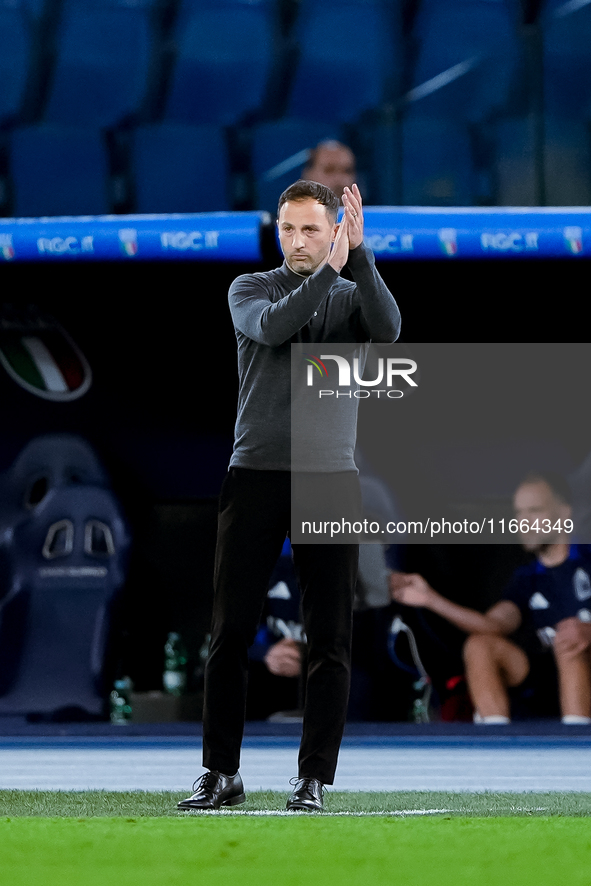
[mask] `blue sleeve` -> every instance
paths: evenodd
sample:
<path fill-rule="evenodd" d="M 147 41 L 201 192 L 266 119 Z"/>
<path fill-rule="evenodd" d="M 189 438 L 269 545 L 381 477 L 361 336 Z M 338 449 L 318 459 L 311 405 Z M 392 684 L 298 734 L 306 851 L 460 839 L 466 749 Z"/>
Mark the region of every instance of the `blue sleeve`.
<path fill-rule="evenodd" d="M 523 614 L 528 608 L 528 602 L 533 592 L 532 585 L 532 577 L 531 570 L 527 567 L 520 567 L 513 575 L 504 590 L 501 596 L 501 600 L 506 600 L 515 604 Z"/>

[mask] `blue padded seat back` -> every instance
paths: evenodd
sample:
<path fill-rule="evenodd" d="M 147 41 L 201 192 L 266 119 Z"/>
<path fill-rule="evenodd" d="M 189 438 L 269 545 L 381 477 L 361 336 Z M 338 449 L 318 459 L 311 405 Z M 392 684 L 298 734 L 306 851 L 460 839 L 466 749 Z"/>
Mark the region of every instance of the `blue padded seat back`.
<path fill-rule="evenodd" d="M 561 0 L 546 0 L 542 10 L 541 22 L 542 26 L 544 85 L 544 100 L 546 108 L 550 113 L 560 116 L 569 116 L 580 115 L 587 117 L 591 116 L 591 4 L 578 5 Z"/>
<path fill-rule="evenodd" d="M 404 205 L 465 206 L 472 204 L 474 180 L 473 165 L 468 131 L 464 125 L 453 120 L 435 119 L 418 115 L 405 121 L 403 128 L 402 196 Z"/>
<path fill-rule="evenodd" d="M 39 125 L 16 130 L 11 137 L 10 150 L 11 173 L 14 186 L 14 215 L 19 216 L 47 216 L 107 214 L 110 209 L 107 187 L 108 164 L 104 142 L 100 130 L 63 126 Z"/>
<path fill-rule="evenodd" d="M 12 714 L 53 713 L 65 708 L 76 708 L 96 717 L 104 713 L 107 688 L 103 681 L 109 632 L 110 608 L 125 579 L 129 549 L 129 535 L 121 510 L 113 493 L 107 489 L 82 485 L 53 488 L 26 521 L 15 527 L 12 545 L 12 583 L 0 606 L 0 712 Z"/>
<path fill-rule="evenodd" d="M 32 35 L 26 9 L 20 3 L 4 1 L 0 5 L 0 123 L 18 115 L 24 95 L 29 67 Z"/>
<path fill-rule="evenodd" d="M 412 31 L 416 49 L 416 58 L 412 74 L 412 90 L 438 78 L 439 87 L 413 103 L 421 113 L 445 116 L 476 122 L 484 119 L 507 104 L 510 89 L 516 75 L 520 58 L 520 49 L 514 5 L 506 0 L 450 0 L 442 4 L 427 0 L 421 7 Z"/>
<path fill-rule="evenodd" d="M 300 55 L 288 105 L 288 114 L 293 117 L 330 122 L 348 122 L 359 116 L 362 112 L 379 106 L 388 95 L 388 90 L 397 79 L 402 65 L 402 44 L 396 19 L 390 15 L 385 4 L 378 2 L 344 0 L 338 3 L 328 1 L 324 3 L 303 3 L 299 13 L 296 38 L 300 48 Z"/>
<path fill-rule="evenodd" d="M 186 3 L 180 13 L 176 31 L 178 51 L 164 118 L 171 121 L 196 124 L 213 123 L 224 126 L 234 124 L 246 114 L 259 108 L 263 103 L 273 59 L 274 31 L 272 9 L 269 3 L 258 0 L 248 3 L 229 0 L 220 0 L 219 3 Z"/>
<path fill-rule="evenodd" d="M 58 36 L 56 64 L 45 114 L 46 121 L 64 124 L 111 126 L 138 110 L 146 93 L 152 39 L 149 8 L 144 4 L 104 4 L 71 2 L 66 4 Z"/>
<path fill-rule="evenodd" d="M 230 208 L 228 198 L 228 157 L 223 129 L 212 125 L 193 126 L 177 124 L 161 124 L 152 126 L 138 127 L 134 132 L 132 150 L 136 199 L 136 210 L 141 213 L 166 213 L 212 211 L 222 211 Z"/>

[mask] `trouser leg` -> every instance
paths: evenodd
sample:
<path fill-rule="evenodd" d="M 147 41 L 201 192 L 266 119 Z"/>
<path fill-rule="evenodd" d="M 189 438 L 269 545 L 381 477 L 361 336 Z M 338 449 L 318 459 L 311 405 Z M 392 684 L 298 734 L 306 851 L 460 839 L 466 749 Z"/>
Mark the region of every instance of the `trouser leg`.
<path fill-rule="evenodd" d="M 333 783 L 345 722 L 349 691 L 353 600 L 357 574 L 358 544 L 341 545 L 294 545 L 294 562 L 302 593 L 302 608 L 307 641 L 307 669 L 303 732 L 299 756 L 299 777 L 315 777 L 325 784 Z"/>
<path fill-rule="evenodd" d="M 248 649 L 254 640 L 273 568 L 280 554 L 289 524 L 289 475 L 285 472 L 273 472 L 230 469 L 221 491 L 214 577 L 214 599 L 210 651 L 206 667 L 203 724 L 203 766 L 231 775 L 239 769 L 245 714 L 248 665 Z"/>

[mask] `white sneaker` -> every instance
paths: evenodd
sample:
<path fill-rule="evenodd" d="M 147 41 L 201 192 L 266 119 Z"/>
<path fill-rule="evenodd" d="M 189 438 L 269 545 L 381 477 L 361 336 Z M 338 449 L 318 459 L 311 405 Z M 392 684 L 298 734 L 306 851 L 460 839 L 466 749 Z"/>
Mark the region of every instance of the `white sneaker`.
<path fill-rule="evenodd" d="M 481 725 L 506 725 L 511 722 L 510 718 L 502 715 L 495 715 L 481 716 L 478 711 L 475 711 L 473 717 L 473 723 Z"/>

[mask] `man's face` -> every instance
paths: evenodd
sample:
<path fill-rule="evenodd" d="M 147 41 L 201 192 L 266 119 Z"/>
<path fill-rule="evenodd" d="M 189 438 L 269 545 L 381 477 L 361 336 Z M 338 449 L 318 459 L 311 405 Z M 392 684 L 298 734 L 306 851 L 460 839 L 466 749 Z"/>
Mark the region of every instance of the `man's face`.
<path fill-rule="evenodd" d="M 331 245 L 337 229 L 329 217 L 324 206 L 311 198 L 300 201 L 285 202 L 281 208 L 278 221 L 280 244 L 287 263 L 292 270 L 301 275 L 307 276 L 312 274 L 328 259 Z"/>
<path fill-rule="evenodd" d="M 544 480 L 523 483 L 517 490 L 514 497 L 514 504 L 515 516 L 518 521 L 526 520 L 530 526 L 537 521 L 540 531 L 532 531 L 521 534 L 522 544 L 525 550 L 536 553 L 543 550 L 548 544 L 554 544 L 564 541 L 564 537 L 559 531 L 552 528 L 559 520 L 562 526 L 565 519 L 571 518 L 571 510 L 570 506 L 557 497 L 549 485 Z M 552 531 L 544 532 L 540 530 L 549 525 Z M 543 521 L 550 521 L 546 525 Z"/>
<path fill-rule="evenodd" d="M 351 188 L 356 178 L 355 157 L 349 149 L 343 146 L 319 148 L 316 152 L 313 165 L 305 169 L 306 179 L 328 186 L 341 200 L 345 186 Z"/>

